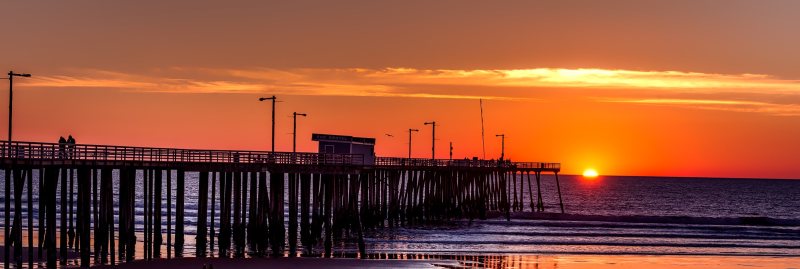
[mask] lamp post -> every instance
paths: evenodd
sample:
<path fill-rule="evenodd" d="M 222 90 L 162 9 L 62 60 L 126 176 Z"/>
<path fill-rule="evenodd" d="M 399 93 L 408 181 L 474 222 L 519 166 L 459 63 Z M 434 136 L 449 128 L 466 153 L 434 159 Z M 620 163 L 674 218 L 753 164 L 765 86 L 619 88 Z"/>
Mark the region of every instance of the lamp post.
<path fill-rule="evenodd" d="M 434 121 L 430 121 L 432 122 L 426 122 L 423 124 L 428 125 L 432 125 L 432 159 L 435 159 L 435 132 L 436 122 Z"/>
<path fill-rule="evenodd" d="M 8 117 L 9 115 L 8 126 L 8 140 L 9 144 L 11 143 L 12 139 L 12 128 L 13 102 L 13 77 L 17 76 L 22 77 L 31 77 L 31 75 L 30 74 L 22 73 L 14 73 L 13 71 L 9 71 L 8 73 L 9 87 L 9 110 Z"/>
<path fill-rule="evenodd" d="M 296 153 L 296 132 L 297 120 L 297 116 L 301 116 L 305 117 L 308 115 L 304 113 L 301 113 L 293 112 L 293 149 L 292 147 L 293 153 Z"/>
<path fill-rule="evenodd" d="M 501 161 L 504 160 L 504 148 L 505 134 L 497 134 L 496 137 L 501 137 L 501 154 L 500 159 Z"/>
<path fill-rule="evenodd" d="M 271 138 L 272 140 L 271 150 L 274 154 L 275 148 L 275 108 L 276 96 L 273 95 L 272 97 L 263 97 L 259 98 L 259 101 L 263 101 L 270 100 L 272 101 L 272 136 Z"/>
<path fill-rule="evenodd" d="M 411 159 L 412 146 L 411 141 L 412 136 L 412 132 L 419 132 L 419 130 L 417 129 L 411 129 L 411 128 L 407 131 L 409 131 L 409 135 L 408 152 L 408 158 Z"/>

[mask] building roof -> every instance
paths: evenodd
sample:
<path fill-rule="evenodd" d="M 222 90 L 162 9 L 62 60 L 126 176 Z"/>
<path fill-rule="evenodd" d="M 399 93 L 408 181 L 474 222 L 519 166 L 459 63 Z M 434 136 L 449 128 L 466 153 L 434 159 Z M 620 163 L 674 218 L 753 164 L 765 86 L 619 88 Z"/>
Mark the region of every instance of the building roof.
<path fill-rule="evenodd" d="M 375 138 L 357 137 L 340 135 L 322 134 L 312 133 L 312 141 L 320 141 L 337 142 L 352 143 L 363 144 L 374 145 L 376 140 Z"/>

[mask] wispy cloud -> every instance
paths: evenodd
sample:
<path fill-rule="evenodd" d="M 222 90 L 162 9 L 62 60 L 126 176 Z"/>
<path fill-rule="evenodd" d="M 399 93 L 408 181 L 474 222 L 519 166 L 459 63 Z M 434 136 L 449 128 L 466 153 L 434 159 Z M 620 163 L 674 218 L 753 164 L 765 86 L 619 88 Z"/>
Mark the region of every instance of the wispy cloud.
<path fill-rule="evenodd" d="M 694 99 L 633 99 L 629 100 L 606 100 L 606 102 L 631 103 L 643 104 L 681 106 L 686 107 L 700 109 L 740 112 L 748 112 L 763 113 L 782 116 L 800 116 L 800 105 L 796 104 L 782 104 L 766 102 L 733 100 L 716 100 Z"/>
<path fill-rule="evenodd" d="M 711 94 L 728 93 L 758 95 L 800 95 L 800 81 L 779 78 L 761 74 L 722 74 L 674 71 L 650 71 L 591 69 L 571 69 L 551 68 L 464 70 L 442 69 L 387 68 L 379 69 L 351 68 L 306 68 L 284 69 L 257 68 L 243 69 L 224 69 L 175 67 L 142 74 L 130 74 L 101 70 L 79 70 L 71 73 L 80 75 L 62 75 L 40 76 L 35 80 L 30 80 L 29 85 L 43 87 L 88 87 L 115 88 L 148 92 L 195 93 L 268 93 L 302 95 L 353 96 L 469 99 L 527 99 L 535 96 L 534 91 L 520 93 L 519 89 L 537 89 L 544 88 L 633 90 L 628 97 L 633 101 L 638 93 L 659 92 L 670 94 Z M 723 107 L 727 110 L 752 111 L 766 111 L 777 114 L 794 114 L 794 105 L 784 105 L 755 101 L 736 101 L 675 98 L 671 99 L 640 99 L 632 102 L 666 105 L 714 107 Z M 474 91 L 452 90 L 459 87 L 468 88 L 485 87 L 492 90 Z M 506 91 L 502 89 L 518 89 L 514 91 Z"/>

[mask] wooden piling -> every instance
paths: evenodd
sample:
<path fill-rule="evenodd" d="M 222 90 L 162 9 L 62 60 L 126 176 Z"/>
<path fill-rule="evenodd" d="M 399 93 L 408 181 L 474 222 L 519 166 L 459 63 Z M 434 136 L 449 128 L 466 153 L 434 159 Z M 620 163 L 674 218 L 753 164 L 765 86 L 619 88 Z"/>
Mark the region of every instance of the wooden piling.
<path fill-rule="evenodd" d="M 537 185 L 537 208 L 539 212 L 544 211 L 544 207 L 541 189 L 540 179 L 541 175 L 541 172 L 536 171 L 535 173 L 535 177 Z"/>
<path fill-rule="evenodd" d="M 206 257 L 207 235 L 207 220 L 208 198 L 208 185 L 209 173 L 205 171 L 200 171 L 198 182 L 199 187 L 198 192 L 197 226 L 196 245 L 196 251 L 195 255 L 198 257 Z"/>
<path fill-rule="evenodd" d="M 257 173 L 250 172 L 248 176 L 250 183 L 249 201 L 248 210 L 247 240 L 252 253 L 257 251 L 257 230 L 261 228 L 258 223 L 258 219 L 257 215 L 258 209 L 258 180 Z"/>
<path fill-rule="evenodd" d="M 22 169 L 14 169 L 12 173 L 14 177 L 14 217 L 12 231 L 12 235 L 13 239 L 12 243 L 14 248 L 14 262 L 17 266 L 22 267 L 22 205 L 21 203 L 24 184 L 24 175 Z M 7 245 L 5 246 L 9 247 L 11 246 Z"/>
<path fill-rule="evenodd" d="M 255 236 L 256 237 L 257 247 L 256 247 L 258 255 L 264 255 L 266 254 L 269 243 L 270 230 L 268 217 L 269 215 L 271 202 L 268 190 L 267 176 L 267 172 L 258 172 L 258 198 L 257 220 L 259 228 Z"/>
<path fill-rule="evenodd" d="M 300 175 L 300 182 L 299 186 L 300 190 L 300 242 L 304 249 L 304 254 L 310 254 L 312 246 L 311 245 L 310 238 L 311 234 L 310 230 L 310 207 L 309 209 L 310 204 L 311 178 L 311 174 L 304 173 Z"/>
<path fill-rule="evenodd" d="M 4 268 L 9 268 L 11 239 L 10 226 L 10 210 L 11 206 L 9 197 L 12 197 L 11 191 L 12 169 L 4 169 L 4 180 L 5 184 L 4 193 L 5 201 L 4 210 L 5 208 L 4 217 Z"/>
<path fill-rule="evenodd" d="M 94 236 L 94 243 L 93 254 L 96 264 L 99 260 L 102 236 L 98 236 L 100 232 L 101 225 L 98 225 L 100 220 L 99 215 L 98 201 L 99 195 L 99 185 L 97 173 L 97 169 L 90 169 L 91 180 L 92 184 L 91 186 L 92 206 L 91 214 L 93 218 L 94 228 L 93 232 Z"/>
<path fill-rule="evenodd" d="M 324 256 L 330 258 L 332 255 L 332 233 L 331 220 L 333 196 L 334 187 L 333 176 L 331 175 L 323 175 L 321 181 L 324 191 L 324 200 L 323 213 L 325 233 L 325 239 L 324 244 L 325 252 Z"/>
<path fill-rule="evenodd" d="M 298 189 L 298 175 L 295 173 L 289 173 L 288 189 L 289 195 L 288 199 L 289 219 L 288 235 L 289 247 L 289 257 L 296 257 L 298 230 L 298 223 L 297 219 L 298 215 L 297 201 L 298 199 L 297 195 Z"/>
<path fill-rule="evenodd" d="M 564 208 L 563 201 L 561 191 L 559 178 L 558 176 L 558 172 L 556 172 L 554 173 L 557 185 L 557 189 L 559 200 L 560 207 L 562 215 L 564 213 Z"/>
<path fill-rule="evenodd" d="M 154 222 L 153 223 L 153 246 L 154 258 L 161 258 L 161 246 L 163 242 L 162 229 L 162 213 L 161 215 L 162 204 L 163 174 L 164 170 L 160 169 L 157 169 L 153 172 L 155 173 L 153 189 L 154 189 L 154 200 L 155 202 L 153 208 L 154 212 L 153 217 Z"/>
<path fill-rule="evenodd" d="M 233 224 L 232 228 L 233 232 L 234 252 L 234 256 L 237 257 L 244 254 L 240 251 L 240 247 L 242 243 L 240 240 L 241 226 L 241 216 L 240 218 L 241 210 L 241 172 L 234 172 L 233 185 Z"/>
<path fill-rule="evenodd" d="M 175 230 L 174 251 L 175 257 L 183 257 L 184 238 L 185 202 L 185 170 L 179 169 L 175 172 L 177 173 L 176 184 L 176 217 Z"/>
<path fill-rule="evenodd" d="M 172 191 L 172 174 L 171 170 L 167 170 L 166 191 L 166 199 L 167 207 L 166 205 L 167 221 L 167 234 L 166 239 L 167 243 L 166 247 L 167 253 L 167 257 L 168 259 L 172 257 L 172 202 L 173 198 Z M 202 192 L 198 194 L 199 196 Z M 200 213 L 198 210 L 198 214 Z"/>
<path fill-rule="evenodd" d="M 215 231 L 215 225 L 216 209 L 217 199 L 216 201 L 217 193 L 216 183 L 217 181 L 217 172 L 212 171 L 211 174 L 212 175 L 211 180 L 211 196 L 212 194 L 211 201 L 211 216 L 210 224 L 211 222 L 209 239 L 210 241 L 210 251 L 212 252 L 214 251 Z"/>
<path fill-rule="evenodd" d="M 79 224 L 78 232 L 80 236 L 80 266 L 87 269 L 90 265 L 90 234 L 90 218 L 88 218 L 90 210 L 91 193 L 90 170 L 87 168 L 78 168 L 78 203 L 79 207 L 78 210 L 80 217 L 78 218 Z"/>
<path fill-rule="evenodd" d="M 46 220 L 47 232 L 45 241 L 45 247 L 47 250 L 47 262 L 46 264 L 47 268 L 56 268 L 57 264 L 56 233 L 56 195 L 58 184 L 58 177 L 59 173 L 57 168 L 46 168 L 44 172 L 44 180 L 45 192 L 43 193 L 44 197 L 48 197 L 46 204 Z"/>
<path fill-rule="evenodd" d="M 275 257 L 281 257 L 285 246 L 285 238 L 284 213 L 284 173 L 280 171 L 270 171 L 270 187 L 271 207 L 270 205 L 271 213 L 269 219 L 270 242 L 272 250 L 272 255 Z"/>

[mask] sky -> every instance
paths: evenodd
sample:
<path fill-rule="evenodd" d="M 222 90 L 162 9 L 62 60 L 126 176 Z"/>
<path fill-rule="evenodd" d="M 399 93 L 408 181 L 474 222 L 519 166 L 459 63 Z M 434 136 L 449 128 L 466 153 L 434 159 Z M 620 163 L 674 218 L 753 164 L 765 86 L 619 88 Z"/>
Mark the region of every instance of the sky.
<path fill-rule="evenodd" d="M 311 132 L 377 137 L 376 153 L 380 156 L 407 156 L 408 128 L 421 129 L 412 136 L 413 157 L 431 157 L 431 128 L 422 123 L 436 120 L 436 158 L 448 158 L 449 142 L 453 142 L 453 158 L 483 157 L 480 103 L 483 99 L 486 158 L 498 158 L 502 147 L 497 134 L 506 134 L 506 157 L 514 161 L 562 162 L 563 173 L 578 174 L 590 167 L 605 175 L 800 178 L 800 42 L 799 1 L 676 0 L 548 1 L 97 1 L 5 1 L 0 10 L 0 22 L 5 28 L 0 44 L 0 67 L 34 75 L 14 80 L 14 140 L 52 142 L 71 133 L 79 143 L 214 149 L 270 149 L 270 103 L 258 101 L 258 97 L 277 95 L 276 150 L 291 151 L 292 111 L 309 115 L 298 119 L 298 151 L 316 151 Z M 0 87 L 0 103 L 8 103 L 6 86 Z M 0 115 L 0 126 L 7 126 L 7 118 Z"/>

